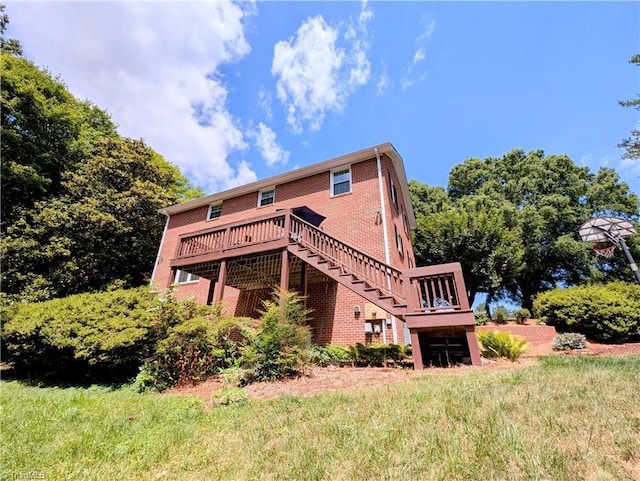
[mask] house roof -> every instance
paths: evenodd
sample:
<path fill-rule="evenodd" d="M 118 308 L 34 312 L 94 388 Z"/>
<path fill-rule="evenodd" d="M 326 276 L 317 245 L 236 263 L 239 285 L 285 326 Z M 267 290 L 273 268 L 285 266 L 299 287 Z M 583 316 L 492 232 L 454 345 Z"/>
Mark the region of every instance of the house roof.
<path fill-rule="evenodd" d="M 411 201 L 403 160 L 390 142 L 377 145 L 308 166 L 292 170 L 288 172 L 223 191 L 205 196 L 197 199 L 160 209 L 159 213 L 169 216 L 243 195 L 248 193 L 257 192 L 262 189 L 287 183 L 347 165 L 375 158 L 376 148 L 379 155 L 386 154 L 392 161 L 399 179 L 403 197 L 406 201 L 407 215 L 411 229 L 416 229 L 416 220 Z"/>

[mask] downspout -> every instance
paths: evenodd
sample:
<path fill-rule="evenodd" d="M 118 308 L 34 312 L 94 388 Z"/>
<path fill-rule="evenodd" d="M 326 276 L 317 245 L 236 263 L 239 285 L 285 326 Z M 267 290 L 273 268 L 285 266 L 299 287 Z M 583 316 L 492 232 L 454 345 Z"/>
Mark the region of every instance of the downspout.
<path fill-rule="evenodd" d="M 384 200 L 384 183 L 382 173 L 381 159 L 377 147 L 375 147 L 374 150 L 376 156 L 378 176 L 379 189 L 383 234 L 384 243 L 385 263 L 390 266 L 390 258 L 389 243 L 387 227 L 386 208 Z M 397 344 L 398 337 L 397 339 L 396 320 L 392 314 L 391 318 L 393 343 Z M 383 341 L 386 345 L 386 326 L 383 326 Z M 387 277 L 387 286 L 390 291 L 391 289 L 391 281 L 388 275 Z"/>
<path fill-rule="evenodd" d="M 162 250 L 168 228 L 170 217 L 166 212 L 161 212 L 166 216 L 166 220 L 162 236 L 160 245 L 154 266 L 150 282 L 153 288 L 153 283 L 155 279 L 156 272 L 160 261 L 161 255 Z"/>

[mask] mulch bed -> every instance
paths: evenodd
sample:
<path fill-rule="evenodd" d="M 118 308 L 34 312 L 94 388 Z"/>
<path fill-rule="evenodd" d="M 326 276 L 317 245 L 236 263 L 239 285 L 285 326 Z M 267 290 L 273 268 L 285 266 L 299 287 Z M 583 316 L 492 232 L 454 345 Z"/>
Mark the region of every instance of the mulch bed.
<path fill-rule="evenodd" d="M 274 382 L 266 382 L 251 384 L 243 389 L 249 399 L 269 399 L 281 396 L 310 396 L 326 392 L 336 392 L 393 383 L 403 382 L 413 377 L 426 374 L 439 375 L 463 374 L 475 369 L 508 370 L 535 365 L 537 357 L 551 354 L 576 356 L 580 355 L 603 356 L 640 355 L 640 343 L 614 344 L 604 344 L 588 342 L 585 349 L 577 351 L 553 351 L 551 345 L 556 330 L 549 326 L 539 326 L 534 323 L 519 325 L 514 323 L 500 324 L 490 324 L 478 328 L 482 330 L 493 330 L 508 331 L 526 338 L 529 343 L 529 350 L 521 359 L 515 362 L 504 360 L 483 360 L 483 366 L 479 368 L 470 366 L 459 366 L 448 368 L 428 368 L 419 372 L 412 369 L 337 367 L 333 366 L 322 368 L 316 367 L 306 376 Z M 166 391 L 166 395 L 191 395 L 203 399 L 207 408 L 210 408 L 212 395 L 224 387 L 220 380 L 213 378 L 197 385 L 177 387 Z"/>

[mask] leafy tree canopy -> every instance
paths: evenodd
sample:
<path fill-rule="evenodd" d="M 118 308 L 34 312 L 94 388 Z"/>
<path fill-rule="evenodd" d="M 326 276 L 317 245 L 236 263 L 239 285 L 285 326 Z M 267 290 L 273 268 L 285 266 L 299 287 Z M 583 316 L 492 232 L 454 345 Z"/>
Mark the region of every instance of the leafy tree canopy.
<path fill-rule="evenodd" d="M 109 115 L 89 101 L 80 101 L 70 93 L 64 83 L 20 56 L 20 51 L 8 49 L 3 38 L 3 49 L 0 59 L 2 72 L 1 107 L 1 228 L 0 251 L 4 265 L 0 277 L 3 293 L 25 300 L 40 300 L 104 288 L 114 283 L 135 286 L 144 282 L 146 273 L 150 272 L 165 221 L 157 212 L 161 207 L 203 195 L 201 189 L 193 187 L 179 170 L 142 142 L 120 137 Z M 0 9 L 0 30 L 4 31 L 8 19 Z"/>
<path fill-rule="evenodd" d="M 489 302 L 501 297 L 507 297 L 529 309 L 534 295 L 559 285 L 575 285 L 591 279 L 631 279 L 631 274 L 623 259 L 596 260 L 589 247 L 578 238 L 577 229 L 590 217 L 603 214 L 638 220 L 639 200 L 612 169 L 602 168 L 595 175 L 585 167 L 578 167 L 567 155 L 546 155 L 541 151 L 514 150 L 499 158 L 470 159 L 454 167 L 450 173 L 447 191 L 412 182 L 410 188 L 418 222 L 416 237 L 416 256 L 418 264 L 427 264 L 456 261 L 462 262 L 471 302 L 476 292 L 487 292 Z M 629 243 L 638 255 L 638 243 L 630 238 Z"/>

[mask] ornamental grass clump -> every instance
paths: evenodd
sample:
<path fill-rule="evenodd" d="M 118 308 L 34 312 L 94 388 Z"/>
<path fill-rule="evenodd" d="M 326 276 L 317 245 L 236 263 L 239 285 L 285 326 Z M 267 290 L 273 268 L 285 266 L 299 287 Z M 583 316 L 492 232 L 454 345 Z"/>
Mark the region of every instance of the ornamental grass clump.
<path fill-rule="evenodd" d="M 491 332 L 485 331 L 479 331 L 477 335 L 481 350 L 484 357 L 494 358 L 499 357 L 508 359 L 515 362 L 527 349 L 527 341 L 522 337 L 506 332 L 495 331 Z"/>

